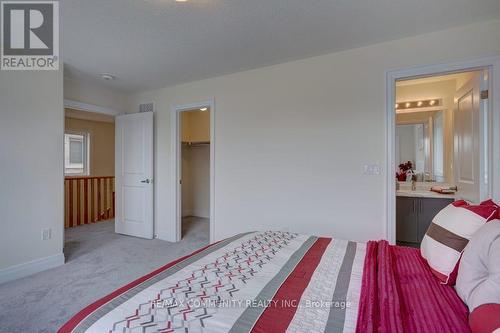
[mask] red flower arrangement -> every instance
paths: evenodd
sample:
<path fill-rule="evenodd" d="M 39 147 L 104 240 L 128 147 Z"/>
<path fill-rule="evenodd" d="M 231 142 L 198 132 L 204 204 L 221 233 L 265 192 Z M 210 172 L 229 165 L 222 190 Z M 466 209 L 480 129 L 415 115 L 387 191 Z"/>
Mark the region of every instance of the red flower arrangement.
<path fill-rule="evenodd" d="M 399 166 L 399 170 L 400 171 L 396 172 L 396 178 L 400 181 L 406 181 L 407 173 L 410 170 L 412 170 L 413 166 L 411 161 L 408 161 L 408 162 L 400 164 Z"/>

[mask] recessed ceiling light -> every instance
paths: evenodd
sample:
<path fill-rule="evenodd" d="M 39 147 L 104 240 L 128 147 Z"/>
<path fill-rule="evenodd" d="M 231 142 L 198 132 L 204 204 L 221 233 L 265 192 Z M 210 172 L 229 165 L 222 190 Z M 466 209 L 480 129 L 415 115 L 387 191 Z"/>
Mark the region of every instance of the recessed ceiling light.
<path fill-rule="evenodd" d="M 174 0 L 177 2 L 187 2 L 187 0 Z"/>
<path fill-rule="evenodd" d="M 202 108 L 200 108 L 200 111 L 206 111 L 209 109 L 206 107 Z"/>
<path fill-rule="evenodd" d="M 107 73 L 102 73 L 98 75 L 103 79 L 108 81 L 115 80 L 116 77 L 114 75 Z"/>

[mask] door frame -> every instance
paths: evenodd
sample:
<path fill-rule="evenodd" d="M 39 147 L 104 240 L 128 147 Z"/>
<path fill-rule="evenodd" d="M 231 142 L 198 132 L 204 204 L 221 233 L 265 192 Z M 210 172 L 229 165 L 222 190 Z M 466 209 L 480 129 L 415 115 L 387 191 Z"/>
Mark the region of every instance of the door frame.
<path fill-rule="evenodd" d="M 171 113 L 171 139 L 172 163 L 171 168 L 172 172 L 171 176 L 172 184 L 176 184 L 172 188 L 172 220 L 175 224 L 175 242 L 181 241 L 182 206 L 181 189 L 180 178 L 181 180 L 181 163 L 182 159 L 181 152 L 182 152 L 181 145 L 180 113 L 186 111 L 208 107 L 210 111 L 210 201 L 210 223 L 209 227 L 210 231 L 210 242 L 215 242 L 215 141 L 215 100 L 211 99 L 206 101 L 174 106 Z"/>
<path fill-rule="evenodd" d="M 392 244 L 396 244 L 396 190 L 394 174 L 395 156 L 395 117 L 394 106 L 396 102 L 396 81 L 402 79 L 423 77 L 456 73 L 466 71 L 482 69 L 488 69 L 489 88 L 490 95 L 488 101 L 488 170 L 489 182 L 487 191 L 492 198 L 500 201 L 500 93 L 492 93 L 500 87 L 500 56 L 491 57 L 430 65 L 387 71 L 386 76 L 386 168 L 387 172 L 385 173 L 386 211 L 385 217 L 387 222 L 385 232 L 387 240 Z"/>

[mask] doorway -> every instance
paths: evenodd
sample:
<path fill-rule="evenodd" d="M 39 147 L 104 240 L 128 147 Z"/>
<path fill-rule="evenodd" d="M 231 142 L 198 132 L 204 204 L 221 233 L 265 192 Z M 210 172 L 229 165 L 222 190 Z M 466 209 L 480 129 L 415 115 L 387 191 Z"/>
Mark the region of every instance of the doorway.
<path fill-rule="evenodd" d="M 68 229 L 99 222 L 113 221 L 115 214 L 115 144 L 115 121 L 114 116 L 98 113 L 78 110 L 65 107 L 64 159 L 65 187 L 65 228 Z"/>
<path fill-rule="evenodd" d="M 154 233 L 153 206 L 153 112 L 146 112 L 130 114 L 121 114 L 114 110 L 88 104 L 65 100 L 65 133 L 64 137 L 65 175 L 65 229 L 107 221 L 113 224 L 116 233 L 149 239 L 153 239 Z M 49 229 L 47 237 L 51 238 Z"/>
<path fill-rule="evenodd" d="M 212 102 L 174 108 L 174 114 L 175 118 L 173 123 L 177 129 L 174 133 L 174 154 L 176 191 L 174 195 L 175 207 L 175 218 L 177 234 L 177 241 L 189 235 L 214 240 L 214 133 L 213 129 L 214 109 Z"/>
<path fill-rule="evenodd" d="M 499 127 L 498 121 L 500 115 L 498 95 L 493 96 L 492 84 L 498 84 L 500 71 L 500 59 L 492 58 L 455 64 L 431 66 L 398 71 L 388 73 L 387 89 L 388 99 L 387 111 L 388 115 L 387 208 L 388 223 L 387 231 L 389 242 L 418 247 L 430 221 L 444 206 L 457 199 L 463 199 L 477 203 L 487 198 L 498 199 L 498 191 L 500 170 L 497 139 Z"/>

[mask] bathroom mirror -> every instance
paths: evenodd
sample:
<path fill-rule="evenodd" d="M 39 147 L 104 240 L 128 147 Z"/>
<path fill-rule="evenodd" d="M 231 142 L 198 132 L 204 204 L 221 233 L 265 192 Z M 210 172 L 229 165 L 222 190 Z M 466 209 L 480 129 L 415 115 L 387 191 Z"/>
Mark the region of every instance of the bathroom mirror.
<path fill-rule="evenodd" d="M 449 177 L 451 172 L 446 170 L 445 163 L 446 154 L 445 149 L 445 141 L 452 142 L 452 138 L 445 138 L 445 128 L 443 111 L 433 111 L 429 112 L 409 112 L 396 115 L 396 173 L 400 172 L 400 165 L 411 161 L 411 168 L 416 177 L 417 181 L 436 182 L 446 182 L 447 177 Z M 402 169 L 407 169 L 410 164 L 408 164 Z M 405 177 L 400 177 L 401 182 Z"/>

